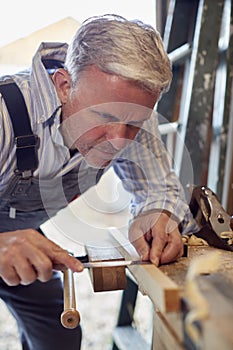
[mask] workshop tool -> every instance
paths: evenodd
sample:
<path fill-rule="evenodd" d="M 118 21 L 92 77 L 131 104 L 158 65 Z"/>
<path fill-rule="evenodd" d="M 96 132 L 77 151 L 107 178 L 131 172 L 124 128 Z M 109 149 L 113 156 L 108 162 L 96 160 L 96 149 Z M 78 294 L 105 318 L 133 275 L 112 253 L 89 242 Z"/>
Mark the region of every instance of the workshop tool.
<path fill-rule="evenodd" d="M 64 269 L 63 272 L 64 298 L 64 310 L 61 315 L 61 321 L 62 325 L 66 328 L 72 329 L 77 327 L 79 325 L 80 321 L 80 315 L 78 311 L 76 309 L 75 290 L 74 285 L 74 279 L 72 270 L 68 269 Z"/>
<path fill-rule="evenodd" d="M 79 325 L 80 321 L 80 315 L 76 308 L 75 289 L 74 282 L 74 278 L 72 270 L 68 269 L 63 269 L 63 278 L 64 300 L 64 310 L 61 315 L 61 322 L 64 327 L 71 329 L 75 328 Z M 118 261 L 109 261 L 89 262 L 88 255 L 75 257 L 83 263 L 84 268 L 91 268 L 89 269 L 96 268 L 94 269 L 102 268 L 106 268 L 123 267 L 131 265 L 137 265 L 152 264 L 148 261 L 135 260 L 135 261 L 131 260 L 125 261 L 126 260 Z M 58 264 L 55 268 L 59 268 Z"/>
<path fill-rule="evenodd" d="M 200 230 L 193 235 L 203 239 L 211 246 L 222 249 L 233 251 L 233 246 L 232 242 L 233 237 L 233 233 L 231 225 L 233 220 L 231 216 L 224 210 L 214 192 L 211 191 L 208 187 L 204 186 L 197 186 L 192 188 L 192 195 L 190 203 L 190 209 L 196 221 L 200 227 Z"/>
<path fill-rule="evenodd" d="M 83 264 L 84 268 L 95 268 L 114 267 L 123 267 L 135 265 L 142 265 L 153 264 L 149 261 L 135 260 L 127 260 L 117 261 L 113 261 L 109 260 L 111 261 L 104 261 L 88 262 L 84 262 Z"/>
<path fill-rule="evenodd" d="M 89 273 L 92 286 L 94 292 L 100 292 L 120 290 L 125 290 L 127 282 L 126 277 L 126 271 L 124 263 L 124 258 L 119 252 L 117 248 L 113 246 L 106 247 L 104 248 L 96 246 L 90 245 L 86 245 L 85 248 L 88 258 L 87 262 L 84 262 L 84 266 L 89 268 Z"/>

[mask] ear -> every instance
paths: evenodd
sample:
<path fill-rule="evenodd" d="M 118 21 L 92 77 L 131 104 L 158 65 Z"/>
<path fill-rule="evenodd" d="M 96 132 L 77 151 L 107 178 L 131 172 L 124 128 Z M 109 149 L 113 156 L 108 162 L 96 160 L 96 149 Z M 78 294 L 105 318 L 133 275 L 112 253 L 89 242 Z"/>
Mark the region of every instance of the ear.
<path fill-rule="evenodd" d="M 71 86 L 71 81 L 69 73 L 64 69 L 63 68 L 59 68 L 54 74 L 52 78 L 53 81 L 59 98 L 61 102 L 63 104 L 67 102 L 68 97 Z"/>

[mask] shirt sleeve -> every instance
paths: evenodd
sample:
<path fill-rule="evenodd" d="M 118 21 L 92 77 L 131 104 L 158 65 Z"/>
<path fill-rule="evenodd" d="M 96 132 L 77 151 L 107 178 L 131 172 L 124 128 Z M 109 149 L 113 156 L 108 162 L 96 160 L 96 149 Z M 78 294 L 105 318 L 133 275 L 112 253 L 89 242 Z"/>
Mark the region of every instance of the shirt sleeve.
<path fill-rule="evenodd" d="M 114 163 L 114 170 L 121 180 L 125 189 L 132 194 L 131 209 L 131 213 L 133 217 L 151 210 L 166 210 L 170 212 L 180 224 L 181 230 L 183 234 L 191 231 L 196 232 L 198 228 L 193 218 L 186 201 L 183 188 L 178 178 L 170 164 L 169 157 L 160 135 L 158 127 L 158 122 L 154 113 L 151 118 L 143 124 L 143 126 L 135 138 L 121 155 Z"/>

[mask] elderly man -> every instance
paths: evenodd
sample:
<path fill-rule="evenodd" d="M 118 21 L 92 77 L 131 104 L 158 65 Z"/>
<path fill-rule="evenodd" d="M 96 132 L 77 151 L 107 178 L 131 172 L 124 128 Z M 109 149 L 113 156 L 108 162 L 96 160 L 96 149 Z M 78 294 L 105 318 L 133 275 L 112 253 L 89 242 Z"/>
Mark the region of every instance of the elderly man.
<path fill-rule="evenodd" d="M 122 180 L 126 190 L 132 193 L 131 211 L 133 216 L 129 229 L 129 237 L 143 259 L 149 259 L 156 265 L 174 261 L 182 255 L 183 248 L 180 234 L 197 229 L 178 180 L 170 168 L 167 156 L 159 135 L 156 116 L 153 109 L 159 98 L 169 87 L 172 76 L 170 62 L 164 50 L 160 36 L 153 28 L 138 21 L 129 21 L 119 16 L 107 15 L 86 20 L 75 35 L 68 49 L 66 44 L 54 43 L 42 43 L 34 57 L 31 69 L 12 76 L 1 77 L 0 127 L 1 161 L 0 176 L 0 277 L 0 296 L 6 303 L 18 322 L 23 348 L 33 350 L 59 350 L 80 348 L 81 336 L 80 328 L 69 330 L 62 328 L 59 319 L 62 308 L 62 288 L 59 273 L 54 271 L 54 266 L 62 264 L 76 272 L 82 271 L 82 264 L 38 231 L 41 224 L 72 200 L 98 182 L 105 169 L 111 165 Z M 20 126 L 15 121 L 8 103 L 10 90 L 4 89 L 13 85 L 20 89 L 26 104 L 30 123 L 26 130 L 26 122 L 18 118 Z M 33 138 L 33 143 L 28 138 L 28 131 Z"/>

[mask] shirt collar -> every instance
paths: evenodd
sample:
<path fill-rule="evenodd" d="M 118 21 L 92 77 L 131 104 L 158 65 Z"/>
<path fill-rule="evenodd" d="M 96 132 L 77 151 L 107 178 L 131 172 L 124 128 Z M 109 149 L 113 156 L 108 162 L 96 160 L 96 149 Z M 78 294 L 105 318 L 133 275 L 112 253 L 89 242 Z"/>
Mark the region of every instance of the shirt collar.
<path fill-rule="evenodd" d="M 31 93 L 36 105 L 37 115 L 37 122 L 42 123 L 46 122 L 61 106 L 61 103 L 59 99 L 54 85 L 50 76 L 49 75 L 42 62 L 43 59 L 55 59 L 64 62 L 66 56 L 68 45 L 64 43 L 41 43 L 34 57 L 33 57 L 31 73 Z"/>

